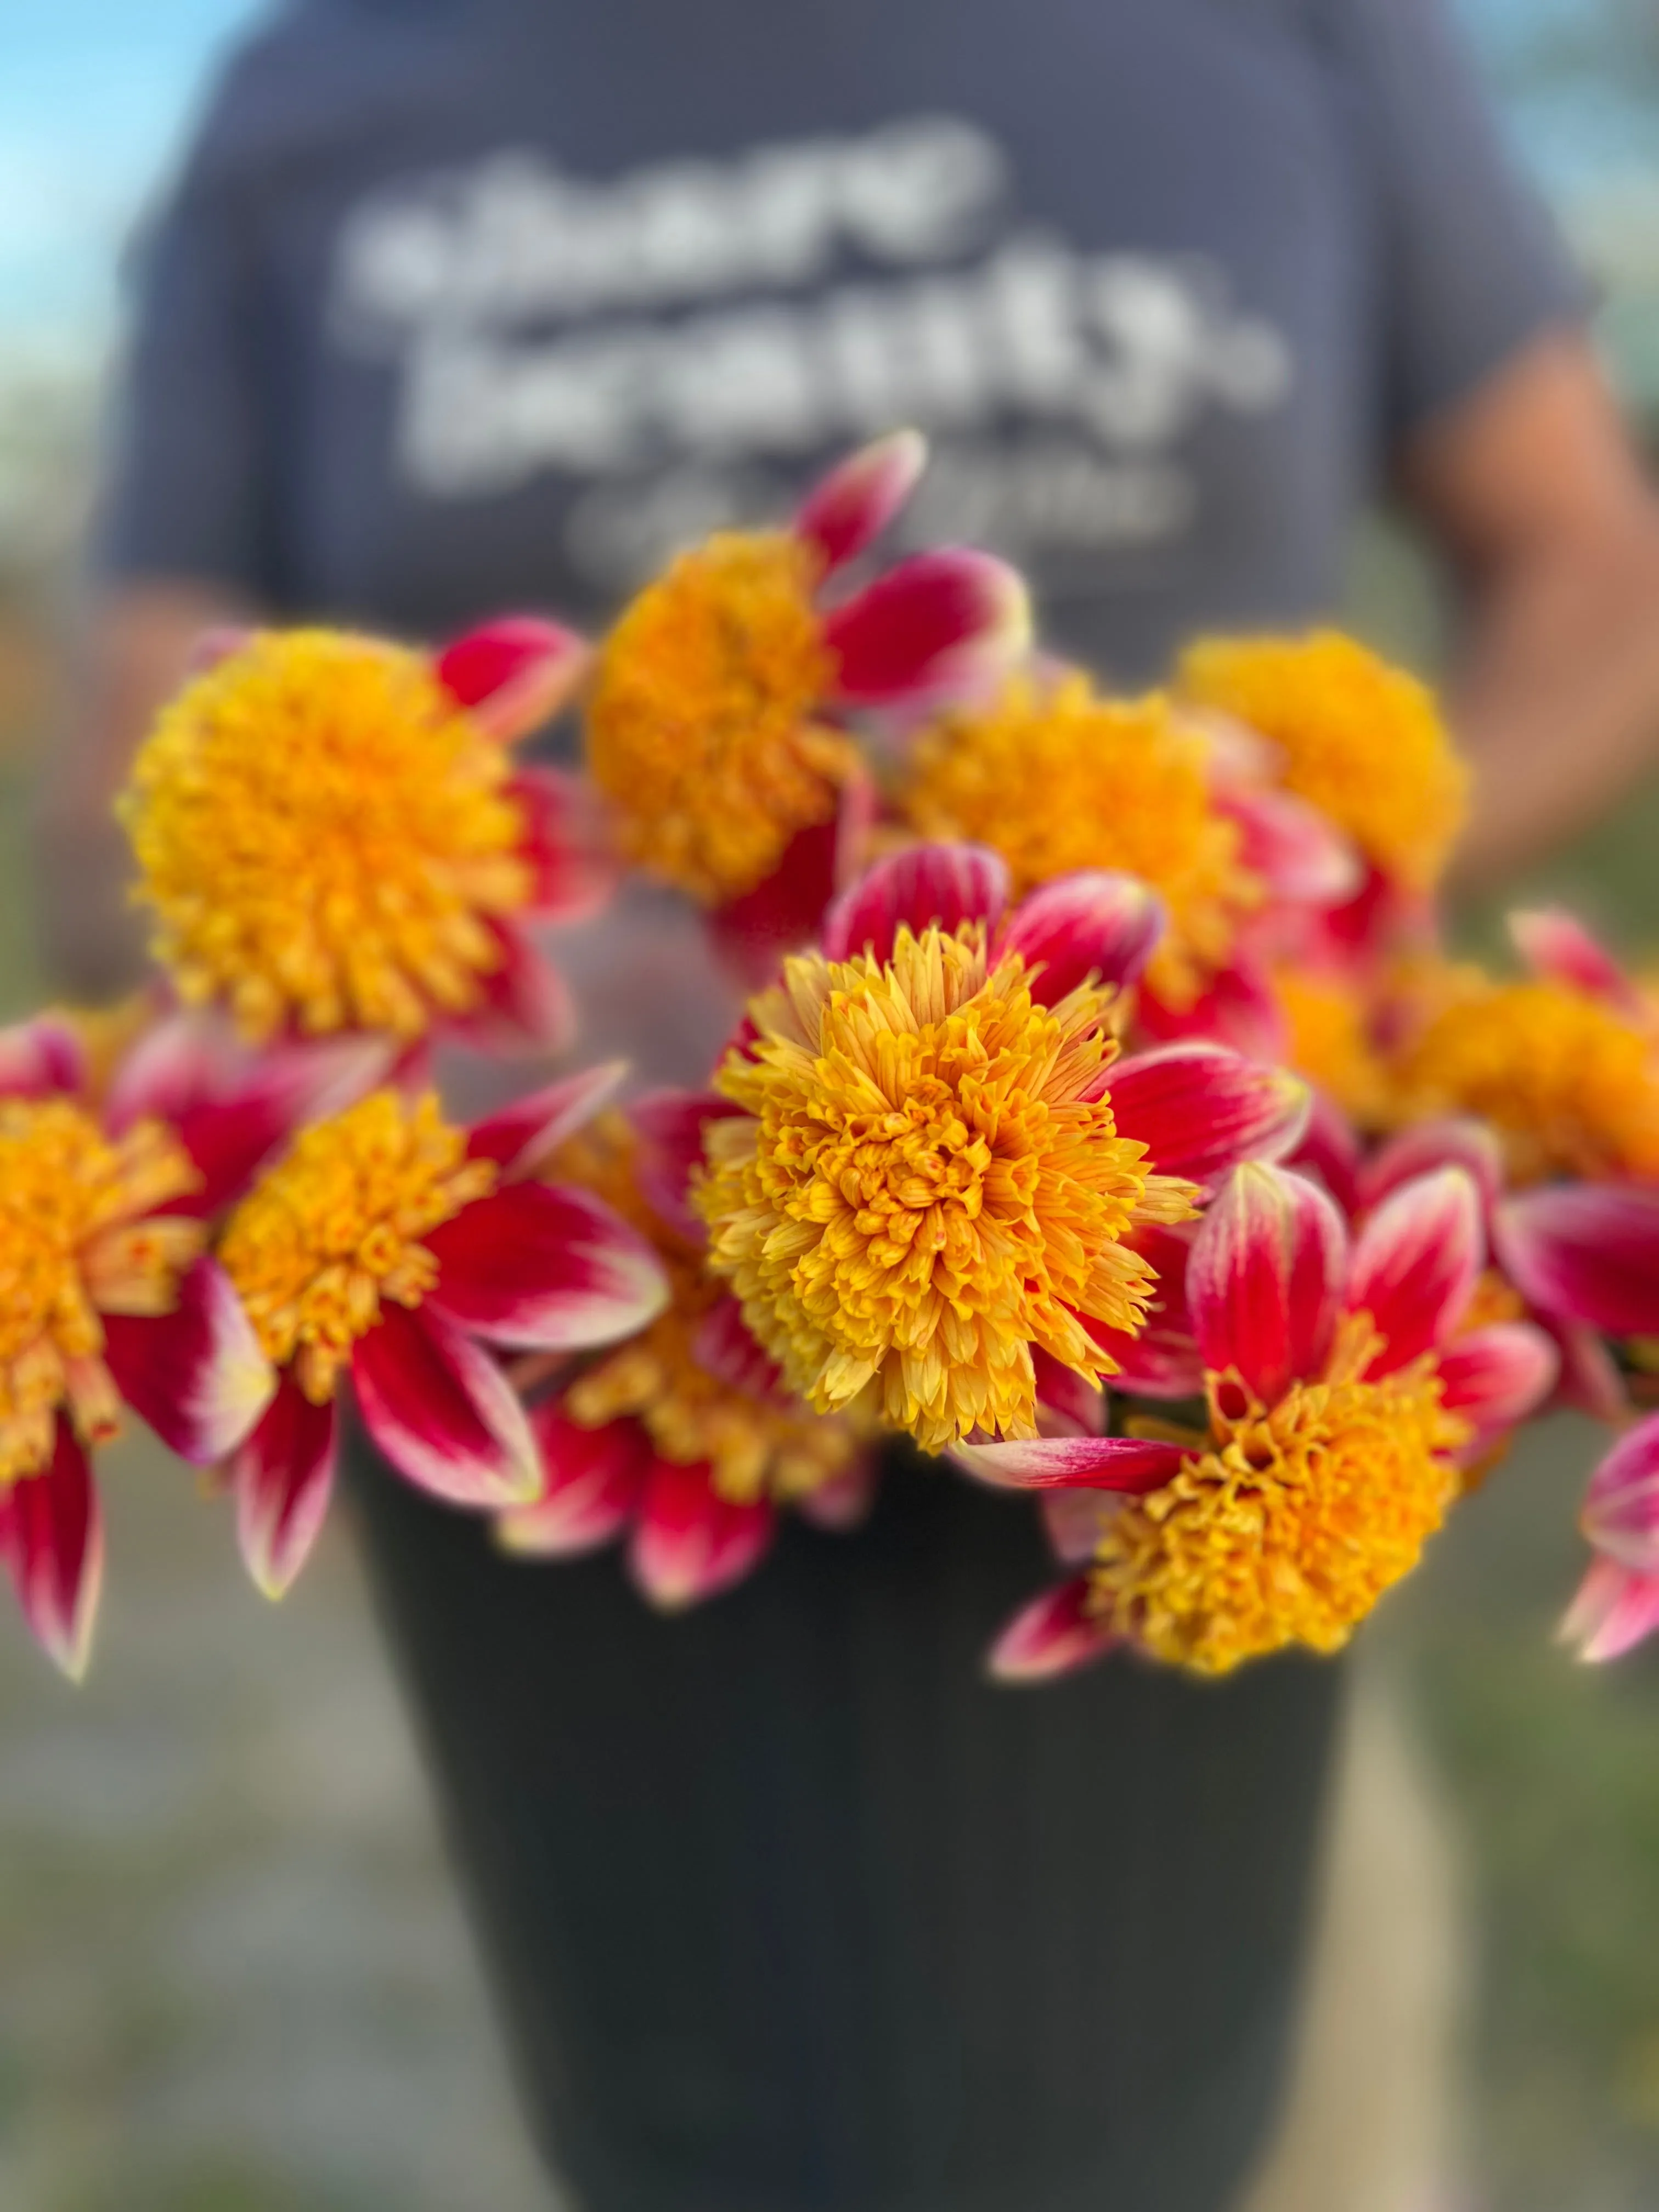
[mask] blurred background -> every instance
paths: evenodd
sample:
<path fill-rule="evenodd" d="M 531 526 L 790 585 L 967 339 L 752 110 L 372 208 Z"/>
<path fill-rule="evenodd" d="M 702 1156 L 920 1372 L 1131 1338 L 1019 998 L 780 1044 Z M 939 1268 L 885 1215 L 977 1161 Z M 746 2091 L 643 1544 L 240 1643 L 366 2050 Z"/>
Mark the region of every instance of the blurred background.
<path fill-rule="evenodd" d="M 91 1685 L 65 1691 L 0 1607 L 0 2208 L 18 2212 L 522 2212 L 546 2202 L 516 2130 L 494 2037 L 348 1547 L 337 1538 L 282 1610 L 264 1607 L 242 1582 L 222 1514 L 199 1510 L 176 1469 L 131 1447 L 109 1481 L 114 1573 Z M 1581 1564 L 1571 1522 L 1586 1440 L 1543 1431 L 1466 1512 L 1368 1638 L 1363 1668 L 1411 1716 L 1412 1741 L 1371 1738 L 1360 1826 L 1376 1897 L 1394 1895 L 1423 1950 L 1405 2001 L 1423 2006 L 1425 2058 L 1455 2083 L 1445 2212 L 1635 2212 L 1659 2203 L 1659 1650 L 1596 1675 L 1572 1668 L 1549 1638 Z M 24 796 L 58 713 L 100 400 L 117 334 L 122 247 L 175 148 L 215 52 L 250 13 L 245 0 L 0 0 L 0 1016 L 31 1001 Z M 1659 430 L 1659 7 L 1651 0 L 1461 0 L 1511 130 L 1602 293 L 1599 330 L 1621 388 L 1650 440 Z M 1659 795 L 1649 796 L 1551 872 L 1639 947 L 1659 942 Z M 1410 540 L 1379 515 L 1355 543 L 1351 617 L 1361 630 L 1431 666 L 1437 637 L 1436 579 Z M 1375 1925 L 1334 1930 L 1337 1945 L 1377 1941 Z"/>

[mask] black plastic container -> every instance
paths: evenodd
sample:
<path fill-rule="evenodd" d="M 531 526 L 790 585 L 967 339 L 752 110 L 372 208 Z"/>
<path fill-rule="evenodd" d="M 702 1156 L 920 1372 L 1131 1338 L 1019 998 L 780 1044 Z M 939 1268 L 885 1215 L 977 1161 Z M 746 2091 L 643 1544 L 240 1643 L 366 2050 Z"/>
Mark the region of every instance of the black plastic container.
<path fill-rule="evenodd" d="M 1212 1687 L 1118 1662 L 1038 1690 L 992 1687 L 981 1674 L 985 1645 L 1010 1610 L 1053 1577 L 1029 1504 L 906 1462 L 890 1472 L 870 1524 L 842 1538 L 792 1524 L 759 1573 L 737 1590 L 674 1620 L 653 1616 L 627 1585 L 617 1555 L 542 1567 L 499 1557 L 482 1526 L 428 1503 L 361 1455 L 356 1472 L 372 1566 L 508 2027 L 533 2127 L 583 2212 L 1223 2212 L 1246 2177 L 1273 2117 L 1295 2008 L 1340 1674 L 1315 1663 L 1272 1662 Z"/>

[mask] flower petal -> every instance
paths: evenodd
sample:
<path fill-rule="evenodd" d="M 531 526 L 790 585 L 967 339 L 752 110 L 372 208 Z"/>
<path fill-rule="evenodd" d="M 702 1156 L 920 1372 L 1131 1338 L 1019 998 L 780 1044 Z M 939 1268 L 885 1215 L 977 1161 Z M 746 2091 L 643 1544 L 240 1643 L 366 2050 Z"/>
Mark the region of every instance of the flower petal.
<path fill-rule="evenodd" d="M 1091 1593 L 1088 1577 L 1079 1577 L 1049 1591 L 1020 1612 L 1000 1634 L 988 1659 L 988 1671 L 995 1680 L 1008 1684 L 1028 1684 L 1072 1672 L 1105 1656 L 1121 1642 L 1089 1607 Z"/>
<path fill-rule="evenodd" d="M 635 1186 L 663 1221 L 693 1244 L 702 1245 L 706 1234 L 704 1224 L 687 1200 L 691 1175 L 702 1162 L 704 1127 L 709 1121 L 738 1117 L 744 1109 L 713 1094 L 666 1090 L 645 1095 L 629 1107 L 629 1118 L 641 1144 L 635 1164 Z"/>
<path fill-rule="evenodd" d="M 500 954 L 498 965 L 481 979 L 482 1003 L 470 1014 L 447 1024 L 451 1034 L 483 1051 L 506 1054 L 558 1052 L 570 1042 L 576 1023 L 568 986 L 550 957 L 518 927 L 498 921 L 483 924 L 496 939 Z"/>
<path fill-rule="evenodd" d="M 1164 1042 L 1200 1037 L 1225 1046 L 1255 1060 L 1283 1062 L 1288 1053 L 1288 1032 L 1282 1006 L 1266 975 L 1249 961 L 1239 959 L 1212 974 L 1197 996 L 1176 1006 L 1166 1004 L 1143 981 L 1138 1008 L 1138 1026 L 1146 1036 Z"/>
<path fill-rule="evenodd" d="M 191 678 L 205 673 L 223 661 L 246 649 L 258 635 L 258 629 L 251 625 L 218 624 L 208 627 L 198 634 L 188 653 L 184 674 Z"/>
<path fill-rule="evenodd" d="M 285 1374 L 262 1421 L 230 1459 L 228 1472 L 235 1504 L 240 1553 L 257 1587 L 270 1599 L 279 1599 L 292 1584 L 309 1555 L 325 1520 L 332 1491 L 337 1449 L 337 1412 L 332 1401 L 319 1407 L 307 1400 L 290 1375 Z"/>
<path fill-rule="evenodd" d="M 878 1481 L 878 1467 L 873 1455 L 866 1455 L 834 1478 L 803 1493 L 794 1503 L 799 1516 L 820 1529 L 834 1534 L 844 1534 L 862 1524 L 873 1506 Z"/>
<path fill-rule="evenodd" d="M 1031 1346 L 1039 1415 L 1056 1417 L 1043 1421 L 1044 1435 L 1069 1434 L 1098 1437 L 1106 1427 L 1107 1404 L 1104 1391 L 1075 1370 L 1066 1365 L 1039 1346 Z"/>
<path fill-rule="evenodd" d="M 635 1513 L 654 1455 L 648 1436 L 638 1421 L 621 1419 L 597 1428 L 583 1427 L 568 1419 L 556 1396 L 531 1410 L 530 1424 L 541 1451 L 544 1470 L 543 1488 L 538 1499 L 495 1516 L 496 1539 L 510 1553 L 538 1558 L 563 1558 L 598 1549 L 616 1536 Z"/>
<path fill-rule="evenodd" d="M 1092 975 L 1102 983 L 1127 988 L 1138 981 L 1166 927 L 1166 912 L 1160 899 L 1136 878 L 1107 871 L 1080 871 L 1052 879 L 1030 894 L 1013 911 L 998 940 L 998 953 L 1016 952 L 1030 966 L 1042 966 L 1032 994 L 1041 1004 L 1055 1005 Z"/>
<path fill-rule="evenodd" d="M 1186 1279 L 1192 1245 L 1193 1224 L 1174 1227 L 1152 1226 L 1139 1230 L 1124 1241 L 1152 1267 L 1157 1280 L 1146 1323 L 1133 1335 L 1087 1320 L 1084 1324 L 1091 1337 L 1116 1364 L 1111 1386 L 1122 1395 L 1173 1401 L 1202 1395 L 1205 1375 L 1187 1302 Z"/>
<path fill-rule="evenodd" d="M 1187 1294 L 1203 1364 L 1212 1375 L 1235 1374 L 1265 1407 L 1274 1405 L 1294 1381 L 1317 1374 L 1329 1349 L 1347 1266 L 1346 1229 L 1332 1200 L 1311 1182 L 1272 1165 L 1251 1162 L 1233 1171 L 1196 1231 L 1187 1279 Z"/>
<path fill-rule="evenodd" d="M 1462 1169 L 1473 1181 L 1481 1202 L 1483 1214 L 1488 1214 L 1501 1195 L 1504 1180 L 1502 1144 L 1488 1124 L 1467 1117 L 1449 1117 L 1419 1123 L 1388 1140 L 1358 1172 L 1357 1201 L 1366 1210 L 1378 1206 L 1404 1183 L 1442 1168 L 1454 1166 Z"/>
<path fill-rule="evenodd" d="M 262 1167 L 301 1124 L 343 1110 L 386 1078 L 391 1055 L 384 1041 L 356 1036 L 333 1043 L 277 1049 L 193 1097 L 179 1089 L 171 1107 L 162 1103 L 161 1086 L 169 1078 L 155 1061 L 124 1085 L 124 1109 L 135 1119 L 149 1112 L 170 1120 L 200 1179 L 197 1189 L 170 1204 L 167 1210 L 207 1219 L 239 1198 Z M 193 1079 L 182 1056 L 173 1063 L 172 1078 L 182 1086 Z"/>
<path fill-rule="evenodd" d="M 611 1098 L 628 1072 L 626 1061 L 616 1060 L 586 1069 L 528 1094 L 471 1125 L 467 1135 L 468 1158 L 494 1160 L 507 1181 L 530 1172 L 589 1121 Z"/>
<path fill-rule="evenodd" d="M 968 843 L 931 843 L 915 845 L 875 863 L 834 902 L 824 920 L 821 945 L 830 960 L 844 961 L 866 953 L 878 961 L 890 960 L 901 925 L 917 936 L 933 924 L 950 933 L 965 921 L 983 921 L 992 929 L 1001 918 L 1011 892 L 1006 862 L 988 848 Z"/>
<path fill-rule="evenodd" d="M 1241 832 L 1237 857 L 1242 865 L 1265 880 L 1277 900 L 1324 906 L 1351 897 L 1362 883 L 1362 865 L 1352 844 L 1316 807 L 1282 790 L 1222 787 L 1215 792 L 1215 810 L 1233 818 Z"/>
<path fill-rule="evenodd" d="M 1557 1401 L 1611 1425 L 1620 1425 L 1631 1415 L 1631 1397 L 1625 1376 L 1607 1345 L 1597 1332 L 1582 1324 L 1545 1315 L 1541 1321 L 1557 1349 L 1559 1363 Z"/>
<path fill-rule="evenodd" d="M 1556 1346 L 1544 1331 L 1526 1322 L 1492 1323 L 1455 1338 L 1438 1352 L 1437 1364 L 1447 1409 L 1465 1415 L 1482 1434 L 1514 1426 L 1541 1406 L 1554 1388 L 1560 1366 Z"/>
<path fill-rule="evenodd" d="M 1042 1492 L 1036 1506 L 1055 1559 L 1061 1565 L 1076 1566 L 1093 1559 L 1108 1529 L 1123 1507 L 1123 1497 L 1097 1491 L 1066 1490 Z"/>
<path fill-rule="evenodd" d="M 356 1342 L 350 1369 L 360 1413 L 372 1440 L 397 1470 L 417 1486 L 459 1506 L 493 1510 L 528 1503 L 541 1492 L 540 1460 L 522 1407 L 495 1363 L 429 1304 L 415 1313 L 386 1304 L 377 1325 Z"/>
<path fill-rule="evenodd" d="M 272 1401 L 277 1379 L 228 1276 L 216 1261 L 202 1257 L 181 1277 L 173 1311 L 152 1317 L 105 1315 L 105 1360 L 124 1400 L 171 1449 L 195 1465 L 213 1465 L 243 1443 Z"/>
<path fill-rule="evenodd" d="M 629 1565 L 633 1581 L 651 1603 L 665 1611 L 680 1610 L 726 1589 L 746 1575 L 764 1554 L 774 1533 L 774 1513 L 769 1504 L 734 1504 L 718 1495 L 707 1465 L 683 1466 L 658 1458 L 650 1469 L 629 1548 Z"/>
<path fill-rule="evenodd" d="M 1595 1468 L 1589 1484 L 1579 1521 L 1583 1533 L 1597 1551 L 1632 1571 L 1659 1576 L 1659 1413 L 1643 1419 L 1620 1438 Z"/>
<path fill-rule="evenodd" d="M 939 693 L 975 681 L 1026 647 L 1030 635 L 1030 610 L 1025 586 L 1015 571 L 989 554 L 951 549 L 914 556 L 824 617 L 824 641 L 836 665 L 836 691 L 846 704 L 896 703 L 920 693 Z"/>
<path fill-rule="evenodd" d="M 815 939 L 840 882 L 846 806 L 824 821 L 801 830 L 791 839 L 775 871 L 751 890 L 708 913 L 705 924 L 716 949 L 746 988 L 759 988 L 773 978 L 784 955 Z"/>
<path fill-rule="evenodd" d="M 1169 1442 L 1120 1437 L 1083 1437 L 1025 1439 L 1017 1441 L 953 1445 L 949 1456 L 975 1478 L 996 1486 L 1034 1490 L 1088 1488 L 1139 1495 L 1164 1486 L 1190 1454 L 1188 1447 Z"/>
<path fill-rule="evenodd" d="M 1513 912 L 1507 917 L 1510 934 L 1516 948 L 1534 975 L 1600 998 L 1626 1012 L 1639 1011 L 1640 1001 L 1620 965 L 1578 919 L 1560 908 Z"/>
<path fill-rule="evenodd" d="M 558 623 L 528 615 L 500 617 L 462 635 L 439 653 L 434 665 L 437 679 L 489 734 L 507 743 L 542 726 L 561 710 L 582 679 L 590 660 L 590 647 L 582 637 Z"/>
<path fill-rule="evenodd" d="M 1483 1264 L 1485 1244 L 1480 1198 L 1472 1178 L 1455 1165 L 1416 1178 L 1395 1189 L 1365 1222 L 1355 1246 L 1345 1302 L 1350 1312 L 1368 1312 L 1385 1342 L 1368 1370 L 1376 1376 L 1395 1372 L 1431 1349 L 1449 1333 L 1467 1309 Z"/>
<path fill-rule="evenodd" d="M 854 559 L 879 536 L 906 503 L 927 465 L 927 441 L 916 429 L 896 430 L 862 447 L 822 477 L 808 495 L 794 519 L 794 534 L 817 545 L 828 571 Z"/>
<path fill-rule="evenodd" d="M 741 1304 L 735 1296 L 723 1295 L 699 1320 L 693 1335 L 693 1351 L 696 1364 L 714 1380 L 759 1401 L 783 1397 L 781 1371 L 753 1336 L 743 1317 Z"/>
<path fill-rule="evenodd" d="M 505 786 L 505 793 L 520 806 L 525 828 L 520 851 L 533 870 L 527 911 L 538 921 L 574 921 L 602 911 L 617 888 L 620 870 L 607 846 L 592 793 L 577 780 L 546 765 L 522 766 Z"/>
<path fill-rule="evenodd" d="M 1506 1200 L 1497 1211 L 1493 1232 L 1501 1265 L 1527 1300 L 1547 1314 L 1589 1325 L 1615 1338 L 1659 1334 L 1659 1189 L 1606 1184 L 1547 1186 Z"/>
<path fill-rule="evenodd" d="M 1562 1641 L 1578 1646 L 1577 1657 L 1595 1664 L 1616 1659 L 1640 1644 L 1659 1626 L 1659 1575 L 1637 1574 L 1610 1559 L 1598 1558 L 1593 1562 L 1557 1632 Z"/>
<path fill-rule="evenodd" d="M 1305 1082 L 1285 1070 L 1271 1067 L 1214 1044 L 1194 1040 L 1165 1046 L 1122 1060 L 1109 1070 L 1104 1085 L 1120 1133 L 1146 1144 L 1153 1169 L 1207 1183 L 1244 1159 L 1276 1160 L 1297 1146 L 1307 1128 L 1311 1095 Z"/>
<path fill-rule="evenodd" d="M 59 1416 L 53 1460 L 44 1470 L 15 1481 L 0 1492 L 0 1541 L 27 1623 L 38 1641 L 63 1672 L 77 1681 L 86 1672 L 102 1580 L 104 1550 L 101 1509 L 88 1457 L 66 1420 Z"/>
<path fill-rule="evenodd" d="M 84 1044 L 71 1024 L 54 1015 L 45 1014 L 0 1030 L 0 1097 L 33 1097 L 59 1094 L 80 1095 L 85 1091 L 88 1074 Z"/>
<path fill-rule="evenodd" d="M 1324 1093 L 1314 1089 L 1308 1126 L 1296 1148 L 1287 1155 L 1284 1164 L 1323 1185 L 1345 1216 L 1352 1216 L 1358 1207 L 1358 1179 L 1363 1153 L 1360 1139 L 1345 1115 Z"/>
<path fill-rule="evenodd" d="M 429 1233 L 425 1243 L 439 1264 L 438 1281 L 428 1304 L 469 1334 L 516 1349 L 569 1352 L 609 1344 L 634 1333 L 662 1310 L 669 1293 L 661 1267 L 646 1241 L 593 1194 L 574 1188 L 522 1181 L 477 1201 Z"/>

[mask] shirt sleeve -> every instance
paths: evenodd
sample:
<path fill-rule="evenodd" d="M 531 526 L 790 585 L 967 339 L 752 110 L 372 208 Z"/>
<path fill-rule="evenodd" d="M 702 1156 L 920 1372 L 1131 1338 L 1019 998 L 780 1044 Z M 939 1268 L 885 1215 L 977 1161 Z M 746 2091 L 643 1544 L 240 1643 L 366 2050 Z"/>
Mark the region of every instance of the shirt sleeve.
<path fill-rule="evenodd" d="M 198 159 L 137 245 L 131 259 L 128 337 L 107 430 L 104 477 L 94 538 L 94 563 L 106 578 L 185 580 L 225 585 L 257 600 L 270 596 L 273 569 L 270 410 L 261 374 L 258 288 L 251 243 L 233 182 Z"/>
<path fill-rule="evenodd" d="M 1449 17 L 1448 0 L 1327 0 L 1324 25 L 1352 102 L 1353 119 L 1373 177 L 1382 280 L 1384 433 L 1392 441 L 1458 402 L 1545 331 L 1585 319 L 1592 296 L 1537 193 L 1523 178 L 1510 155 L 1474 60 Z"/>

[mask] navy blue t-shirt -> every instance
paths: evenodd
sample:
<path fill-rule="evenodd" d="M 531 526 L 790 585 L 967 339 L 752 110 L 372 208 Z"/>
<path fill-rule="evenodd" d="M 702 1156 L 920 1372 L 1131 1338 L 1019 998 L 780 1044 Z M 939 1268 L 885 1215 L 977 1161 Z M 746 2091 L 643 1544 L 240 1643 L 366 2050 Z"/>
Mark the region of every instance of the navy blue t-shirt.
<path fill-rule="evenodd" d="M 1346 528 L 1405 433 L 1466 394 L 1543 327 L 1579 313 L 1580 290 L 1538 208 L 1511 173 L 1437 0 L 302 0 L 248 43 L 224 75 L 169 204 L 146 243 L 102 540 L 106 573 L 221 580 L 283 614 L 315 613 L 430 635 L 501 607 L 539 605 L 592 619 L 678 542 L 781 506 L 824 459 L 900 422 L 929 432 L 936 460 L 905 527 L 915 540 L 989 543 L 1028 568 L 1054 636 L 1125 676 L 1144 676 L 1195 625 L 1293 623 L 1326 608 L 1338 588 Z"/>

